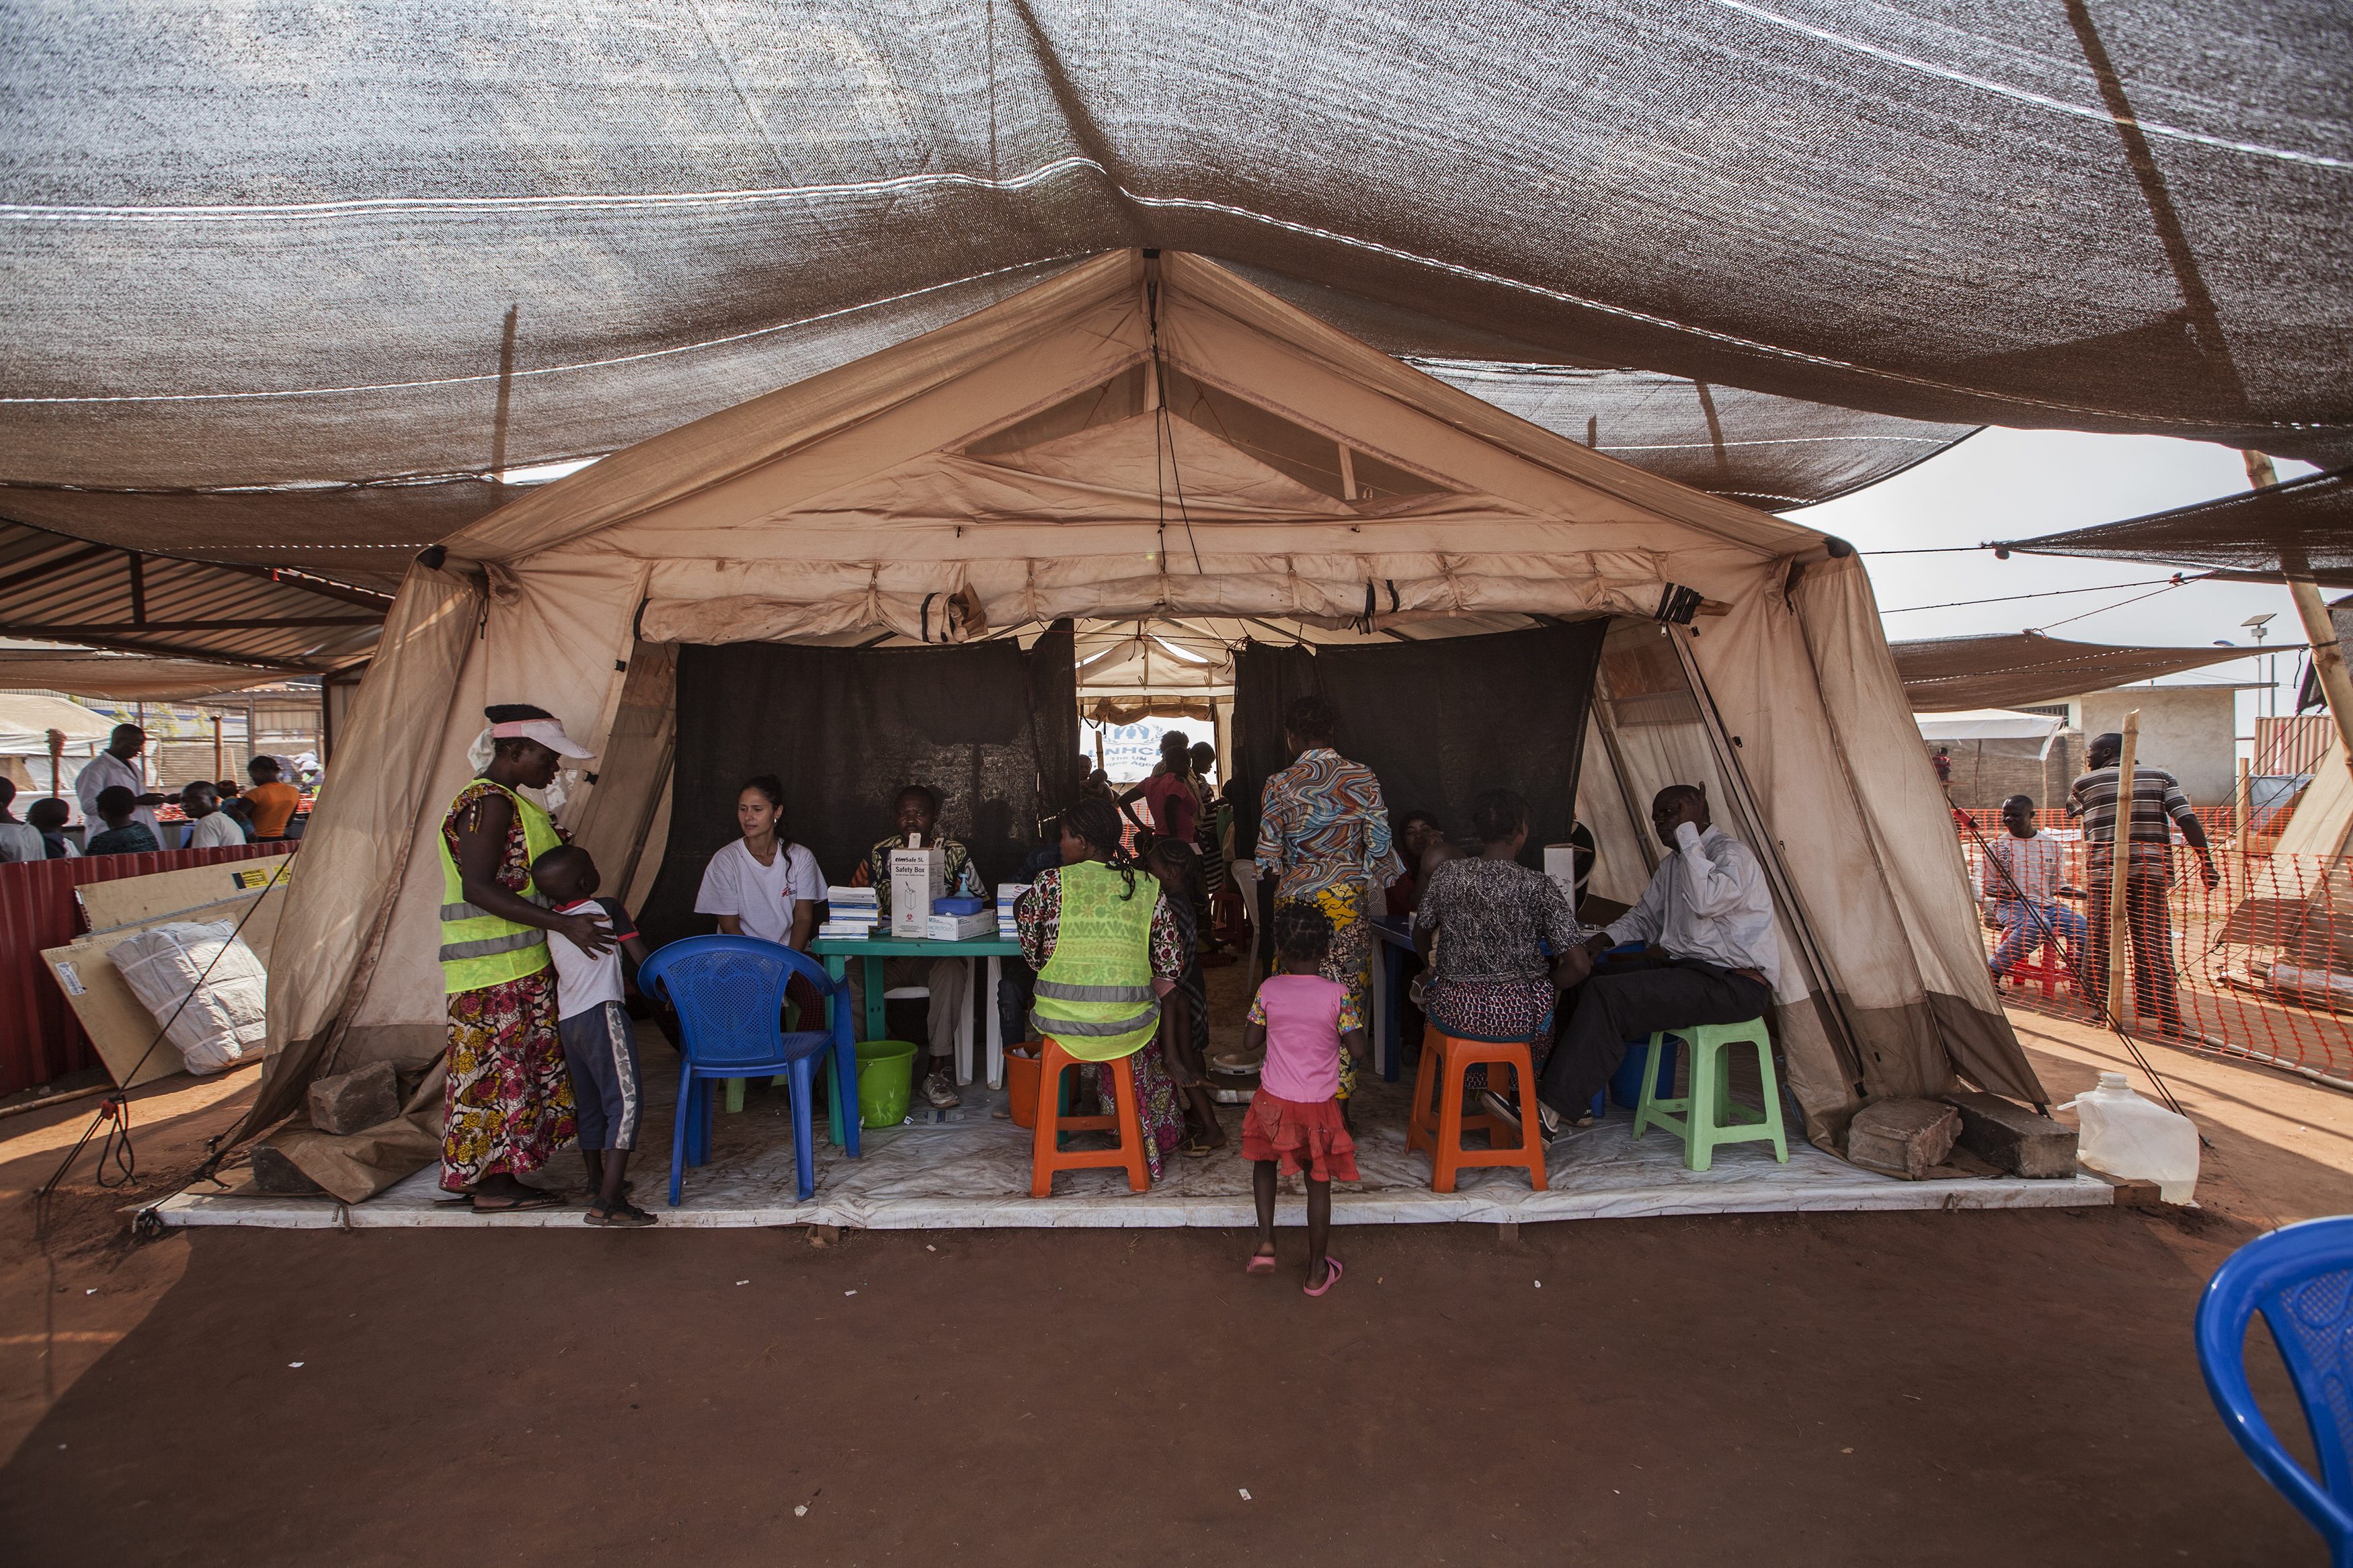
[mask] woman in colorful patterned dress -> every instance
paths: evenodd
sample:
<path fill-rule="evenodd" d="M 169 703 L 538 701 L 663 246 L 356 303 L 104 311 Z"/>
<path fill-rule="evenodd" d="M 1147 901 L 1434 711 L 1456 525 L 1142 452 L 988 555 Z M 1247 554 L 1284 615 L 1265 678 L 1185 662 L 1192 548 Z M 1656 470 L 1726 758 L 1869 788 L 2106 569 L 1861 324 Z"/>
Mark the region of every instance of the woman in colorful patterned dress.
<path fill-rule="evenodd" d="M 1270 778 L 1263 790 L 1256 860 L 1261 875 L 1279 878 L 1274 900 L 1313 902 L 1331 920 L 1334 936 L 1319 973 L 1347 987 L 1349 1005 L 1360 1016 L 1368 1017 L 1369 959 L 1367 916 L 1371 889 L 1386 889 L 1403 868 L 1392 847 L 1388 816 L 1377 780 L 1369 768 L 1343 758 L 1332 746 L 1337 718 L 1325 700 L 1309 695 L 1293 701 L 1285 714 L 1285 742 L 1299 754 L 1294 763 Z M 1355 1088 L 1356 1070 L 1353 1057 L 1343 1053 L 1338 1096 L 1344 1110 Z"/>
<path fill-rule="evenodd" d="M 1562 890 L 1548 876 L 1517 862 L 1528 835 L 1528 805 L 1517 793 L 1495 788 L 1482 793 L 1472 801 L 1472 824 L 1482 846 L 1479 857 L 1448 860 L 1434 867 L 1418 898 L 1414 924 L 1416 947 L 1433 965 L 1421 1006 L 1430 1025 L 1451 1037 L 1486 1040 L 1530 1040 L 1538 1066 L 1549 1048 L 1549 1036 L 1537 1033 L 1557 995 L 1556 973 L 1568 953 L 1591 932 L 1573 917 Z M 1482 1068 L 1473 1067 L 1470 1088 L 1482 1090 L 1486 1080 Z"/>
<path fill-rule="evenodd" d="M 1061 928 L 1063 871 L 1081 862 L 1098 862 L 1124 876 L 1126 897 L 1154 900 L 1148 927 L 1148 968 L 1156 990 L 1164 996 L 1184 978 L 1186 949 L 1169 899 L 1155 877 L 1141 871 L 1121 848 L 1122 820 L 1111 802 L 1089 797 L 1064 810 L 1060 826 L 1063 865 L 1043 869 L 1016 906 L 1017 928 L 1024 956 L 1032 968 L 1043 972 L 1057 948 Z M 1101 1104 L 1113 1104 L 1115 1082 L 1109 1074 L 1124 1070 L 1134 1074 L 1145 1159 L 1152 1180 L 1161 1177 L 1164 1157 L 1187 1143 L 1186 1124 L 1176 1086 L 1167 1072 L 1159 1035 L 1121 1058 L 1082 1063 L 1082 1075 L 1094 1084 Z M 1033 1021 L 1043 1033 L 1052 1033 L 1050 1022 L 1033 1013 Z"/>
<path fill-rule="evenodd" d="M 554 914 L 533 882 L 529 867 L 538 856 L 565 841 L 547 812 L 517 790 L 543 788 L 553 780 L 560 757 L 588 758 L 545 710 L 524 704 L 486 708 L 493 750 L 491 763 L 455 797 L 441 824 L 439 845 L 444 874 L 440 950 L 449 1019 L 442 1187 L 470 1195 L 475 1212 L 489 1213 L 560 1206 L 565 1199 L 521 1182 L 575 1137 L 575 1104 L 558 1036 L 554 978 L 546 943 L 549 931 L 595 955 L 611 947 L 610 931 L 591 916 Z"/>

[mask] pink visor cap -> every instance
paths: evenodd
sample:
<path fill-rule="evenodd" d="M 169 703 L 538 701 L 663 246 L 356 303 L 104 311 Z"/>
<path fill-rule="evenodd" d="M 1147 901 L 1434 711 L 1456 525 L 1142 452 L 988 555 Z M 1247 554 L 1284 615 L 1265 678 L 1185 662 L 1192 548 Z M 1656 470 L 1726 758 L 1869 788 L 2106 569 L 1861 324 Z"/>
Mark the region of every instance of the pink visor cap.
<path fill-rule="evenodd" d="M 536 742 L 564 756 L 577 759 L 591 759 L 596 753 L 580 746 L 567 737 L 560 721 L 551 719 L 504 722 L 492 725 L 489 733 L 494 739 L 523 738 Z"/>

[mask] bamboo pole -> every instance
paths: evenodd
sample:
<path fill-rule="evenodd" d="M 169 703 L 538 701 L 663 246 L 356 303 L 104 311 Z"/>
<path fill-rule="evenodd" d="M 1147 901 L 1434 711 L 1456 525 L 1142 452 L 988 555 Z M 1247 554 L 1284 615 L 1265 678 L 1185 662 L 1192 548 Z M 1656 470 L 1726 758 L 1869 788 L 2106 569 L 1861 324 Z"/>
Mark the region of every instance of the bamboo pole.
<path fill-rule="evenodd" d="M 2111 883 L 2107 918 L 2109 923 L 2107 992 L 2110 1016 L 2118 1030 L 2129 1032 L 2137 1021 L 2130 991 L 2126 984 L 2130 861 L 2130 829 L 2135 807 L 2135 772 L 2139 713 L 2136 708 L 2125 716 L 2118 767 L 2111 865 Z"/>
<path fill-rule="evenodd" d="M 2337 754 L 2341 764 L 2353 772 L 2353 678 L 2348 671 L 2334 621 L 2316 584 L 2308 576 L 2294 574 L 2293 567 L 2302 563 L 2283 561 L 2287 584 L 2309 644 L 2312 667 L 2336 725 L 2338 739 Z M 2268 455 L 2253 451 L 2242 451 L 2252 487 L 2259 489 L 2277 484 L 2276 471 Z M 2341 854 L 2345 847 L 2340 842 L 2335 851 Z"/>

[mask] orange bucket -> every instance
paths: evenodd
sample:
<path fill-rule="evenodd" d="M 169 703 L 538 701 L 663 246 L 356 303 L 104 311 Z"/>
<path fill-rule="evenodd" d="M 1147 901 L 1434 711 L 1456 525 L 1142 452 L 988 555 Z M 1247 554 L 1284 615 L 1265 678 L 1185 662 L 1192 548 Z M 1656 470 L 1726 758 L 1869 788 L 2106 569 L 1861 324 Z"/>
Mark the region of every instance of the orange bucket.
<path fill-rule="evenodd" d="M 1039 1078 L 1039 1059 L 1037 1056 L 1024 1057 L 1009 1053 L 1003 1058 L 1011 1119 L 1017 1126 L 1034 1130 Z"/>

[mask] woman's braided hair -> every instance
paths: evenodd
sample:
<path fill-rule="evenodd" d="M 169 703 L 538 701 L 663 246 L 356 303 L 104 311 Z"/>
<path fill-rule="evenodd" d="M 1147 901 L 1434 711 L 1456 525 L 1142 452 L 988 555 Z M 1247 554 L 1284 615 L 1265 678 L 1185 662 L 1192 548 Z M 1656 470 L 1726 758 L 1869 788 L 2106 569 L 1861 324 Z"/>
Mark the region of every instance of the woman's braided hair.
<path fill-rule="evenodd" d="M 1059 823 L 1065 831 L 1104 857 L 1110 865 L 1122 873 L 1126 886 L 1122 901 L 1134 898 L 1138 863 L 1124 848 L 1119 814 L 1109 801 L 1092 797 L 1076 801 L 1063 810 Z"/>

